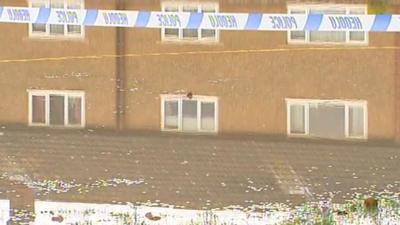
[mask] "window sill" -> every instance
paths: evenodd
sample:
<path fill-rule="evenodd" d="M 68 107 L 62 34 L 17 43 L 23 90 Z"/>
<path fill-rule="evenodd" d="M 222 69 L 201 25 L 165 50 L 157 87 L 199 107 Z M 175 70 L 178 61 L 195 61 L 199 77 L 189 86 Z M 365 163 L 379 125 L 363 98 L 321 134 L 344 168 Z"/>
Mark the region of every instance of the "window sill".
<path fill-rule="evenodd" d="M 47 41 L 70 41 L 83 42 L 86 40 L 85 36 L 64 36 L 62 35 L 58 36 L 40 35 L 31 35 L 27 38 L 30 40 L 35 40 L 42 41 L 40 40 Z"/>
<path fill-rule="evenodd" d="M 366 137 L 351 137 L 339 138 L 335 138 L 321 137 L 313 136 L 306 134 L 287 134 L 287 137 L 290 138 L 302 138 L 306 139 L 321 140 L 333 140 L 356 141 L 366 141 L 369 139 Z"/>
<path fill-rule="evenodd" d="M 196 135 L 215 135 L 219 132 L 217 131 L 190 131 L 174 130 L 166 129 L 162 129 L 161 132 L 166 133 L 175 133 L 179 134 Z"/>
<path fill-rule="evenodd" d="M 295 41 L 291 41 L 287 43 L 290 46 L 302 46 L 306 47 L 309 46 L 313 47 L 317 46 L 334 47 L 339 47 L 337 46 L 346 47 L 365 47 L 369 45 L 369 43 L 367 42 L 354 42 L 344 43 L 326 42 L 309 42 Z"/>
<path fill-rule="evenodd" d="M 30 124 L 27 126 L 32 127 L 39 127 L 53 129 L 83 129 L 86 127 L 84 126 L 79 126 L 81 125 L 73 126 L 56 125 L 55 125 L 35 124 Z"/>
<path fill-rule="evenodd" d="M 210 45 L 214 46 L 221 45 L 223 44 L 217 40 L 191 40 L 173 39 L 162 39 L 159 43 L 163 45 L 200 45 Z"/>

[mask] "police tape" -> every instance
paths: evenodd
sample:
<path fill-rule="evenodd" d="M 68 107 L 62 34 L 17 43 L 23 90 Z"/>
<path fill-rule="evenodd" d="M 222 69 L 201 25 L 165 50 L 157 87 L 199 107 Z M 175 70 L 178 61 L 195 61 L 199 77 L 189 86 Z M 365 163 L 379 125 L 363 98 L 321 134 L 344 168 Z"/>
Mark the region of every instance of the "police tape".
<path fill-rule="evenodd" d="M 355 15 L 289 14 L 234 13 L 201 13 L 179 12 L 139 11 L 76 9 L 38 8 L 16 7 L 0 7 L 0 23 L 57 24 L 92 26 L 115 27 L 156 28 L 169 28 L 223 30 L 285 31 L 358 31 L 381 32 L 400 32 L 400 15 Z"/>

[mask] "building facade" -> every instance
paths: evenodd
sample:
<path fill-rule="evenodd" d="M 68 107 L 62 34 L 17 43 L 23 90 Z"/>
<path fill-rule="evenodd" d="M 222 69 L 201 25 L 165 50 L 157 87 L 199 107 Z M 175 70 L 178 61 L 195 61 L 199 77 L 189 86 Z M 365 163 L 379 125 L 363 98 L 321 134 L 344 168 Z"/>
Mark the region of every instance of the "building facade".
<path fill-rule="evenodd" d="M 102 128 L 124 130 L 146 130 L 167 132 L 219 134 L 224 133 L 243 133 L 357 140 L 378 139 L 394 140 L 400 137 L 399 72 L 398 34 L 392 33 L 345 32 L 302 32 L 225 31 L 198 29 L 170 29 L 84 27 L 68 25 L 31 25 L 0 24 L 1 35 L 0 70 L 2 104 L 0 106 L 0 123 L 33 126 L 72 128 Z M 274 1 L 177 1 L 149 0 L 119 1 L 79 0 L 5 0 L 0 3 L 6 6 L 56 7 L 189 12 L 246 12 L 302 14 L 315 13 L 340 14 L 361 14 L 374 13 L 378 8 L 371 3 L 360 1 L 341 1 L 321 3 Z M 399 11 L 396 2 L 384 4 L 384 13 L 395 13 Z"/>

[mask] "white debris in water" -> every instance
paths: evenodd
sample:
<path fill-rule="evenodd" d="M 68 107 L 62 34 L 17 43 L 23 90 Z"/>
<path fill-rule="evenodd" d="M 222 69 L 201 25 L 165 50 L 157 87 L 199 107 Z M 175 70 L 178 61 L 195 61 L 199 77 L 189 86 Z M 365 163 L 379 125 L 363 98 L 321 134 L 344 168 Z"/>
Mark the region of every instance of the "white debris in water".
<path fill-rule="evenodd" d="M 139 185 L 144 183 L 144 179 L 131 180 L 124 178 L 113 178 L 105 180 L 103 179 L 96 180 L 90 183 L 81 184 L 74 181 L 65 181 L 56 179 L 54 180 L 44 180 L 38 181 L 24 180 L 23 183 L 28 187 L 35 190 L 43 195 L 50 193 L 65 193 L 71 191 L 76 191 L 80 193 L 87 193 L 96 188 L 109 187 L 116 187 L 123 184 L 128 186 L 135 185 Z"/>

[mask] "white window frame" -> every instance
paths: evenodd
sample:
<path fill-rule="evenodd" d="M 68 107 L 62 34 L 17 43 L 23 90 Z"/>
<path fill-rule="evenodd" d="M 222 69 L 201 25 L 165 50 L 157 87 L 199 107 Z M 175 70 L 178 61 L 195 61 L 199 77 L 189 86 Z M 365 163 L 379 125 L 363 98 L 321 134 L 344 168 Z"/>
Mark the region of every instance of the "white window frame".
<path fill-rule="evenodd" d="M 220 31 L 221 30 L 215 29 L 215 38 L 203 38 L 201 32 L 202 28 L 198 28 L 198 34 L 197 39 L 187 39 L 183 37 L 183 30 L 186 28 L 177 28 L 178 30 L 178 38 L 174 37 L 166 37 L 165 34 L 165 28 L 161 28 L 161 40 L 164 42 L 178 42 L 201 43 L 219 43 Z M 217 13 L 219 12 L 219 6 L 218 2 L 185 2 L 169 1 L 165 1 L 161 3 L 161 9 L 164 13 L 165 12 L 165 8 L 171 7 L 178 8 L 178 13 L 179 13 L 183 12 L 183 8 L 186 7 L 197 7 L 197 12 L 201 12 L 202 7 L 203 8 L 210 8 L 215 9 L 216 14 Z"/>
<path fill-rule="evenodd" d="M 190 99 L 186 96 L 182 95 L 172 95 L 168 94 L 166 95 L 161 95 L 161 130 L 164 131 L 181 132 L 190 133 L 193 131 L 186 131 L 182 129 L 182 122 L 183 118 L 182 113 L 182 104 L 183 100 L 194 100 L 197 101 L 197 130 L 192 132 L 209 133 L 218 133 L 218 97 L 212 96 L 201 96 L 195 95 Z M 169 129 L 165 127 L 165 101 L 178 101 L 178 129 Z M 214 111 L 214 128 L 216 128 L 212 131 L 208 130 L 201 130 L 201 103 L 214 103 L 215 110 Z"/>
<path fill-rule="evenodd" d="M 287 8 L 288 15 L 289 13 L 290 15 L 292 10 L 305 11 L 306 15 L 308 15 L 311 9 L 314 10 L 319 9 L 323 10 L 324 9 L 345 9 L 348 16 L 351 10 L 360 9 L 364 10 L 365 14 L 367 14 L 367 8 L 368 8 L 366 4 L 288 4 Z M 287 42 L 290 44 L 295 44 L 318 45 L 360 45 L 364 46 L 369 44 L 369 33 L 364 31 L 364 37 L 364 41 L 350 40 L 350 31 L 346 31 L 346 42 L 314 42 L 310 41 L 310 31 L 305 31 L 305 39 L 301 40 L 291 39 L 291 31 L 287 31 Z"/>
<path fill-rule="evenodd" d="M 45 27 L 46 32 L 34 32 L 33 29 L 32 23 L 29 23 L 29 37 L 33 38 L 37 38 L 58 39 L 73 39 L 80 40 L 85 38 L 85 26 L 81 25 L 80 24 L 81 30 L 82 31 L 78 34 L 72 33 L 68 33 L 68 25 L 63 25 L 64 27 L 64 33 L 59 35 L 55 35 L 50 33 L 50 24 L 46 24 L 46 29 Z M 37 3 L 36 2 L 45 4 L 45 7 L 49 8 L 50 6 L 50 2 L 53 0 L 29 0 L 29 7 L 32 7 L 33 3 Z M 81 8 L 81 9 L 85 9 L 85 0 L 74 0 L 74 2 L 80 2 Z M 64 9 L 69 9 L 67 8 L 69 0 L 61 0 L 59 1 L 64 1 Z"/>
<path fill-rule="evenodd" d="M 57 127 L 76 128 L 81 128 L 85 127 L 86 121 L 85 117 L 86 115 L 85 110 L 86 112 L 85 103 L 85 93 L 82 91 L 69 91 L 47 90 L 27 90 L 29 99 L 28 122 L 29 126 Z M 50 125 L 50 95 L 59 95 L 64 97 L 64 125 Z M 69 116 L 68 110 L 68 106 L 69 102 L 68 101 L 69 97 L 81 97 L 81 124 L 76 125 L 72 125 L 68 124 Z M 32 96 L 41 96 L 45 97 L 45 123 L 34 123 L 32 120 Z"/>
<path fill-rule="evenodd" d="M 309 110 L 310 104 L 328 103 L 330 104 L 343 105 L 345 108 L 345 127 L 345 137 L 349 139 L 368 139 L 368 106 L 367 101 L 363 100 L 330 100 L 308 99 L 298 99 L 286 98 L 287 120 L 287 135 L 293 137 L 312 137 L 309 133 Z M 364 124 L 364 131 L 362 136 L 351 136 L 349 133 L 349 106 L 357 106 L 363 108 Z M 291 133 L 291 109 L 290 109 L 292 105 L 304 105 L 305 113 L 305 133 L 303 134 L 295 133 Z"/>

